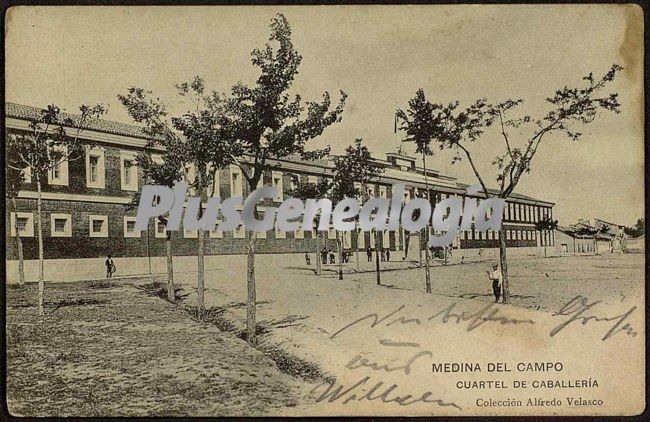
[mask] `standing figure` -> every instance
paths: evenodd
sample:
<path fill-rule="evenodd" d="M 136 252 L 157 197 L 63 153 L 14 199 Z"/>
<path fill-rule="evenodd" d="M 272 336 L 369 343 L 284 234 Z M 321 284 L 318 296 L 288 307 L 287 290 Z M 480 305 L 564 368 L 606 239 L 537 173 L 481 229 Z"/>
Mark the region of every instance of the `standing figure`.
<path fill-rule="evenodd" d="M 306 265 L 309 266 L 311 265 L 310 258 L 310 256 L 306 251 L 305 256 Z"/>
<path fill-rule="evenodd" d="M 115 272 L 116 268 L 110 254 L 109 254 L 105 262 L 106 270 L 106 278 L 112 278 L 112 274 Z"/>
<path fill-rule="evenodd" d="M 495 297 L 495 303 L 498 303 L 501 293 L 502 274 L 499 268 L 498 269 L 498 264 L 494 263 L 492 268 L 494 268 L 492 272 L 487 271 L 489 278 L 492 282 L 493 293 Z"/>
<path fill-rule="evenodd" d="M 390 261 L 390 249 L 386 249 L 386 261 Z"/>
<path fill-rule="evenodd" d="M 367 260 L 368 262 L 372 262 L 372 250 L 369 246 L 366 248 Z"/>

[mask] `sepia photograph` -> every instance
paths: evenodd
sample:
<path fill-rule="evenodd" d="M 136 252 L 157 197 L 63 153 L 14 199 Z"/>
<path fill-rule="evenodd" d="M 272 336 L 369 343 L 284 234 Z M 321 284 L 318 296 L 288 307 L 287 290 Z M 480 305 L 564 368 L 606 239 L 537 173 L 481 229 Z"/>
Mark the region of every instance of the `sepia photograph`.
<path fill-rule="evenodd" d="M 425 416 L 633 416 L 646 411 L 644 11 L 638 4 L 611 4 L 296 5 L 142 6 L 13 6 L 5 9 L 5 93 L 4 118 L 6 413 L 14 417 Z"/>

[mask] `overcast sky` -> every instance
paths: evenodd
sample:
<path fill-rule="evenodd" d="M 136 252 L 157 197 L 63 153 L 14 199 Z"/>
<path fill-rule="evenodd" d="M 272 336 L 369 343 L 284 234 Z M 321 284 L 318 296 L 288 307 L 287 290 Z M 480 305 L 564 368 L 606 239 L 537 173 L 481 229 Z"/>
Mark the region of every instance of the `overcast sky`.
<path fill-rule="evenodd" d="M 319 99 L 324 90 L 334 94 L 342 89 L 350 96 L 342 121 L 313 143 L 314 148 L 330 144 L 336 154 L 360 136 L 378 158 L 397 150 L 400 137 L 393 134 L 394 110 L 405 107 L 417 88 L 424 88 L 429 98 L 437 102 L 460 101 L 465 104 L 479 97 L 498 102 L 508 98 L 523 98 L 522 112 L 538 116 L 548 110 L 543 100 L 561 86 L 577 86 L 590 70 L 600 76 L 615 62 L 626 68 L 611 88 L 620 93 L 622 114 L 603 114 L 596 123 L 579 129 L 584 135 L 578 143 L 559 137 L 549 137 L 537 152 L 531 173 L 524 176 L 516 191 L 556 203 L 555 216 L 564 225 L 582 218 L 599 218 L 621 224 L 632 224 L 644 214 L 642 81 L 643 75 L 642 10 L 634 6 L 443 6 L 173 7 L 85 7 L 11 8 L 7 17 L 6 100 L 39 107 L 53 102 L 72 112 L 81 104 L 101 102 L 110 106 L 109 119 L 132 123 L 115 96 L 133 85 L 152 90 L 177 114 L 186 111 L 187 106 L 176 99 L 173 85 L 201 74 L 209 88 L 224 91 L 239 80 L 250 83 L 257 77 L 257 69 L 250 64 L 250 50 L 267 42 L 271 17 L 282 11 L 291 23 L 294 44 L 304 58 L 294 88 L 305 99 Z M 437 151 L 430 166 L 470 184 L 476 182 L 466 161 L 450 166 L 451 153 Z M 489 172 L 491 159 L 504 148 L 498 133 L 488 133 L 475 151 L 488 180 L 495 176 Z"/>

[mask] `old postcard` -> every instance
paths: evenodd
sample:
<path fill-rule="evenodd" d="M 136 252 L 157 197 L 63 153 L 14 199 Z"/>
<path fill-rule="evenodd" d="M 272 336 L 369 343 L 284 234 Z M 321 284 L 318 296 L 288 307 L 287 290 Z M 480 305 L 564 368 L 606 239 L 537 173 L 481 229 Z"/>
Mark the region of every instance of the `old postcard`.
<path fill-rule="evenodd" d="M 13 6 L 5 12 L 5 111 L 6 412 L 15 416 L 307 416 L 638 415 L 645 411 L 644 31 L 642 7 L 632 4 L 553 5 L 119 6 Z"/>

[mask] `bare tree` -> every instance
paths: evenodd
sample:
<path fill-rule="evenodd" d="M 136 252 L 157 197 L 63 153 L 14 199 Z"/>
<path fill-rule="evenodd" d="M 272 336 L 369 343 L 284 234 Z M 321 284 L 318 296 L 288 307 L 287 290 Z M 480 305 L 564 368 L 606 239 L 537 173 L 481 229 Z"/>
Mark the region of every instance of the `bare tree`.
<path fill-rule="evenodd" d="M 181 97 L 190 101 L 191 109 L 179 116 L 168 119 L 165 105 L 152 97 L 152 93 L 141 88 L 131 87 L 126 94 L 117 96 L 135 121 L 144 124 L 146 133 L 150 134 L 149 147 L 156 147 L 165 151 L 163 158 L 163 166 L 151 166 L 150 176 L 160 177 L 163 183 L 167 185 L 171 184 L 176 180 L 186 180 L 190 188 L 200 195 L 202 204 L 206 200 L 208 187 L 213 186 L 215 173 L 226 164 L 225 154 L 219 154 L 224 144 L 221 137 L 212 105 L 212 96 L 206 95 L 203 79 L 197 76 L 192 81 L 176 85 L 178 93 Z M 204 262 L 205 246 L 205 230 L 197 230 L 197 316 L 202 319 L 205 308 L 205 266 Z M 202 205 L 198 211 L 198 217 L 202 217 L 203 209 Z M 171 250 L 168 254 L 168 272 L 171 265 L 169 260 Z M 146 161 L 146 157 L 141 157 L 141 161 Z M 171 248 L 171 242 L 166 245 Z"/>
<path fill-rule="evenodd" d="M 604 94 L 603 90 L 614 80 L 617 73 L 623 68 L 615 63 L 601 78 L 595 78 L 592 72 L 584 77 L 585 86 L 575 88 L 563 87 L 545 100 L 551 106 L 548 112 L 538 117 L 523 114 L 518 117 L 510 117 L 523 102 L 522 99 L 509 99 L 503 102 L 492 104 L 481 98 L 465 109 L 459 109 L 458 101 L 445 106 L 438 105 L 435 110 L 441 110 L 444 117 L 442 124 L 445 128 L 443 136 L 435 139 L 441 149 L 448 149 L 454 152 L 452 163 L 467 160 L 482 189 L 482 195 L 486 197 L 494 196 L 505 199 L 511 196 L 523 175 L 530 172 L 532 161 L 543 141 L 555 135 L 566 137 L 574 141 L 579 140 L 582 134 L 574 129 L 574 125 L 586 125 L 592 123 L 600 111 L 621 112 L 617 93 Z M 496 182 L 500 188 L 494 190 L 488 189 L 483 176 L 480 172 L 470 149 L 471 144 L 486 138 L 485 133 L 490 126 L 495 126 L 503 143 L 503 153 L 496 156 L 492 162 L 497 171 Z M 503 275 L 503 291 L 504 303 L 509 300 L 509 288 L 507 266 L 505 228 L 500 230 L 500 262 Z M 437 115 L 433 113 L 429 120 L 437 119 Z"/>
<path fill-rule="evenodd" d="M 89 106 L 83 105 L 79 107 L 80 115 L 63 114 L 60 108 L 52 104 L 41 110 L 40 117 L 31 119 L 28 131 L 8 134 L 6 147 L 7 155 L 15 158 L 7 164 L 12 170 L 22 172 L 29 168 L 31 176 L 37 187 L 37 223 L 39 267 L 38 298 L 38 314 L 43 316 L 44 285 L 44 259 L 42 217 L 42 184 L 48 181 L 48 173 L 59 171 L 60 167 L 64 162 L 74 161 L 85 157 L 86 147 L 92 144 L 88 141 L 80 141 L 80 135 L 87 126 L 90 119 L 97 118 L 106 113 L 106 108 L 102 105 Z"/>

